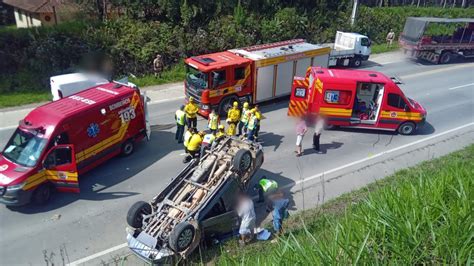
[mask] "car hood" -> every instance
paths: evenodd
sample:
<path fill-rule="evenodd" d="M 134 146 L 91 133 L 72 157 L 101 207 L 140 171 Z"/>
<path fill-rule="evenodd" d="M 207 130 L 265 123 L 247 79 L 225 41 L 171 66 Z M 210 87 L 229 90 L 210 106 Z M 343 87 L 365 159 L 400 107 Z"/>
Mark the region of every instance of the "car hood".
<path fill-rule="evenodd" d="M 16 185 L 24 181 L 30 174 L 33 170 L 33 168 L 25 167 L 16 164 L 8 160 L 2 155 L 0 155 L 0 186 Z"/>

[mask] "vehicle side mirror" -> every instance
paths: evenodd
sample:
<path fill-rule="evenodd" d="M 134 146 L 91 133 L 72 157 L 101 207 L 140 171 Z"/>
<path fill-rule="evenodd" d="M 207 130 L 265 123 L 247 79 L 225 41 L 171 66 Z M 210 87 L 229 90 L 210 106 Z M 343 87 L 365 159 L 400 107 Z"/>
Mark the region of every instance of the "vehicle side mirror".
<path fill-rule="evenodd" d="M 369 38 L 368 42 L 368 46 L 369 48 L 372 44 L 372 42 Z"/>

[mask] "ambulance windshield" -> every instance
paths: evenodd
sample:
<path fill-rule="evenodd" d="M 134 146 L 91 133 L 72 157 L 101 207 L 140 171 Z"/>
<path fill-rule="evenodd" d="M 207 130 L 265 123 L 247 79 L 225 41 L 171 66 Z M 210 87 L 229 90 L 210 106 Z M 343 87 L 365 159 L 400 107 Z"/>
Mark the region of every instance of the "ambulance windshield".
<path fill-rule="evenodd" d="M 5 150 L 3 152 L 4 157 L 8 159 L 13 162 L 23 166 L 31 167 L 35 166 L 39 158 L 47 143 L 47 139 L 41 138 L 32 132 L 28 132 L 18 129 L 16 131 L 6 146 Z"/>
<path fill-rule="evenodd" d="M 187 67 L 186 80 L 188 84 L 196 88 L 200 89 L 204 89 L 208 87 L 208 74 L 200 71 L 188 65 Z"/>

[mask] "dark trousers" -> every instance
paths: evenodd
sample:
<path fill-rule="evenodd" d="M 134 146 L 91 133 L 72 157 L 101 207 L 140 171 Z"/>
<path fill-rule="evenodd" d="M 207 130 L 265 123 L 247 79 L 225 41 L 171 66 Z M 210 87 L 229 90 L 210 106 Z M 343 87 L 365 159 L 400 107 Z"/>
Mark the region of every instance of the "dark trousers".
<path fill-rule="evenodd" d="M 187 118 L 187 127 L 190 128 L 196 128 L 197 126 L 197 117 L 193 117 L 195 118 Z"/>
<path fill-rule="evenodd" d="M 255 140 L 254 139 L 254 137 L 256 129 L 255 127 L 254 129 L 250 130 L 247 131 L 247 139 L 251 141 Z"/>
<path fill-rule="evenodd" d="M 254 134 L 255 138 L 258 138 L 259 133 L 260 129 L 260 124 L 257 124 L 255 128 L 255 130 Z"/>
<path fill-rule="evenodd" d="M 247 130 L 245 126 L 245 123 L 240 121 L 238 125 L 238 136 L 242 135 L 242 133 L 246 133 Z"/>
<path fill-rule="evenodd" d="M 256 184 L 254 187 L 254 191 L 255 189 L 258 193 L 258 200 L 257 202 L 259 203 L 264 202 L 265 198 L 264 197 L 264 192 L 262 186 L 260 184 Z"/>
<path fill-rule="evenodd" d="M 178 143 L 183 143 L 183 138 L 185 126 L 183 125 L 181 125 L 177 124 L 176 134 L 175 135 L 175 139 L 178 140 Z"/>
<path fill-rule="evenodd" d="M 316 132 L 313 136 L 313 148 L 318 151 L 320 150 L 320 135 L 322 134 L 316 134 Z"/>

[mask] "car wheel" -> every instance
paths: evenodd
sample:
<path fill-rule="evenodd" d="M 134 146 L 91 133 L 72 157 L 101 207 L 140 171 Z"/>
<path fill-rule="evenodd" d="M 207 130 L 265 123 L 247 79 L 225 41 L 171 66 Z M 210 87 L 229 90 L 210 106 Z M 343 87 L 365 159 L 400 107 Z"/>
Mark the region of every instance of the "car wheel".
<path fill-rule="evenodd" d="M 412 122 L 405 122 L 401 124 L 398 129 L 398 132 L 403 135 L 409 135 L 413 134 L 416 128 L 416 125 Z"/>
<path fill-rule="evenodd" d="M 177 224 L 172 231 L 169 238 L 169 242 L 170 248 L 176 252 L 180 252 L 186 250 L 193 243 L 195 235 L 195 230 L 194 226 L 187 222 L 182 222 L 178 224 Z"/>
<path fill-rule="evenodd" d="M 37 187 L 33 193 L 32 198 L 33 202 L 38 205 L 43 205 L 50 201 L 51 198 L 53 193 L 54 189 L 52 185 L 48 183 L 45 183 Z"/>
<path fill-rule="evenodd" d="M 144 215 L 148 215 L 152 213 L 152 209 L 150 204 L 146 202 L 142 201 L 140 201 L 133 204 L 128 211 L 127 216 L 127 224 L 132 227 L 135 228 L 141 228 L 143 224 L 143 217 Z"/>
<path fill-rule="evenodd" d="M 224 98 L 220 103 L 218 108 L 218 112 L 221 117 L 227 117 L 228 110 L 232 107 L 234 101 L 237 101 L 238 103 L 239 99 L 235 96 L 231 96 Z"/>
<path fill-rule="evenodd" d="M 252 162 L 252 157 L 251 152 L 245 149 L 241 149 L 239 150 L 238 150 L 233 160 L 233 165 L 234 169 L 236 169 L 240 172 L 244 172 L 248 170 L 251 166 Z"/>
<path fill-rule="evenodd" d="M 362 60 L 359 58 L 357 57 L 353 59 L 352 62 L 352 66 L 357 68 L 361 66 L 362 64 Z"/>
<path fill-rule="evenodd" d="M 447 63 L 451 62 L 453 56 L 452 55 L 450 52 L 444 52 L 441 56 L 439 60 L 440 63 L 443 64 L 449 64 Z"/>
<path fill-rule="evenodd" d="M 121 150 L 121 155 L 125 157 L 131 155 L 134 151 L 134 142 L 132 140 L 128 140 L 124 143 L 123 144 Z"/>

